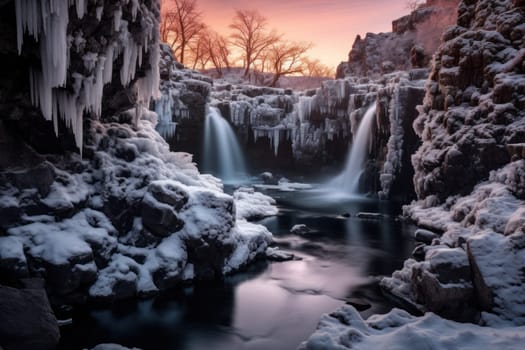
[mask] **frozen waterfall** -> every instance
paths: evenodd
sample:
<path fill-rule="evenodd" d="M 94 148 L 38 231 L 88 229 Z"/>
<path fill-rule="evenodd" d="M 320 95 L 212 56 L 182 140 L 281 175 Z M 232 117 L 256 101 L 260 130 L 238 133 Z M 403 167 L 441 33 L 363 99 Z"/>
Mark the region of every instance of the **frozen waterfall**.
<path fill-rule="evenodd" d="M 223 118 L 219 109 L 215 107 L 209 107 L 207 111 L 205 122 L 204 149 L 204 153 L 202 159 L 202 170 L 210 173 L 220 178 L 225 182 L 235 182 L 247 177 L 247 172 L 245 162 L 241 148 L 234 132 L 228 122 Z"/>
<path fill-rule="evenodd" d="M 350 152 L 347 159 L 345 168 L 341 174 L 331 181 L 330 180 L 329 186 L 350 195 L 354 195 L 359 194 L 359 182 L 361 176 L 365 170 L 372 124 L 374 120 L 376 112 L 376 105 L 374 102 L 367 110 L 358 127 L 352 145 Z"/>

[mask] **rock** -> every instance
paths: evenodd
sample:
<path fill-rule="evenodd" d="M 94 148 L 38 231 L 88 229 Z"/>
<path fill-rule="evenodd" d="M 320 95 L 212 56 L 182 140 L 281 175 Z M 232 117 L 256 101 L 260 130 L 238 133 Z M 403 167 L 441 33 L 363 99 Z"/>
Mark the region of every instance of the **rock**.
<path fill-rule="evenodd" d="M 295 225 L 290 229 L 290 233 L 298 235 L 305 235 L 310 233 L 314 231 L 306 225 L 304 224 L 297 224 L 299 225 Z"/>
<path fill-rule="evenodd" d="M 25 289 L 21 290 L 3 286 L 0 286 L 0 315 L 2 315 L 2 322 L 0 322 L 0 345 L 7 350 L 31 350 L 36 349 L 51 350 L 56 348 L 60 338 L 60 334 L 57 322 L 49 304 L 45 291 L 42 289 Z"/>
<path fill-rule="evenodd" d="M 28 276 L 29 273 L 27 261 L 23 249 L 23 244 L 17 237 L 0 237 L 0 279 L 4 279 L 10 281 L 14 281 Z"/>
<path fill-rule="evenodd" d="M 273 174 L 269 172 L 265 172 L 259 175 L 259 176 L 263 183 L 269 185 L 277 185 L 278 181 L 277 180 L 273 175 Z"/>
<path fill-rule="evenodd" d="M 377 213 L 361 212 L 356 215 L 356 216 L 361 219 L 368 220 L 381 220 L 385 218 L 386 218 L 386 216 L 385 214 Z"/>
<path fill-rule="evenodd" d="M 144 226 L 155 235 L 162 237 L 166 237 L 180 230 L 184 226 L 184 222 L 178 218 L 175 208 L 172 205 L 158 201 L 151 192 L 145 195 L 142 201 L 141 217 Z"/>
<path fill-rule="evenodd" d="M 357 298 L 345 298 L 346 304 L 353 306 L 356 310 L 361 312 L 366 310 L 370 309 L 372 305 L 368 302 L 365 300 Z"/>
<path fill-rule="evenodd" d="M 419 242 L 421 242 L 425 244 L 430 245 L 434 239 L 439 238 L 439 236 L 433 232 L 428 230 L 423 229 L 419 229 L 415 231 L 414 236 L 415 240 Z"/>
<path fill-rule="evenodd" d="M 283 251 L 276 247 L 268 247 L 265 252 L 267 260 L 279 262 L 287 261 L 296 260 L 295 254 L 287 252 Z"/>
<path fill-rule="evenodd" d="M 412 255 L 417 261 L 422 261 L 425 259 L 426 249 L 426 244 L 421 244 L 417 246 L 413 249 Z"/>
<path fill-rule="evenodd" d="M 474 294 L 474 290 L 471 277 L 470 266 L 466 252 L 460 248 L 453 249 L 440 247 L 432 249 L 427 252 L 426 262 L 415 265 L 412 274 L 412 287 L 417 302 L 424 305 L 427 309 L 445 317 L 457 320 L 471 320 L 475 312 L 472 303 L 472 298 Z"/>
<path fill-rule="evenodd" d="M 92 350 L 141 350 L 138 348 L 129 348 L 116 344 L 100 344 L 91 349 Z"/>

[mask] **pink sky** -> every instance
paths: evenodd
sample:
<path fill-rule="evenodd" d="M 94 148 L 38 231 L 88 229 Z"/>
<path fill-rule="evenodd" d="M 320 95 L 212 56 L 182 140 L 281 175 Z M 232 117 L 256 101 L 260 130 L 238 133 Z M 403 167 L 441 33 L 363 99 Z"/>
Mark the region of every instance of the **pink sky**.
<path fill-rule="evenodd" d="M 319 59 L 324 63 L 333 67 L 345 60 L 357 34 L 363 35 L 368 32 L 386 32 L 391 31 L 391 21 L 410 12 L 406 8 L 407 0 L 272 0 L 198 0 L 199 7 L 204 13 L 204 20 L 213 29 L 223 34 L 229 34 L 228 25 L 232 19 L 235 9 L 256 9 L 268 18 L 270 26 L 285 34 L 286 39 L 311 42 L 315 45 L 310 51 L 310 57 Z"/>

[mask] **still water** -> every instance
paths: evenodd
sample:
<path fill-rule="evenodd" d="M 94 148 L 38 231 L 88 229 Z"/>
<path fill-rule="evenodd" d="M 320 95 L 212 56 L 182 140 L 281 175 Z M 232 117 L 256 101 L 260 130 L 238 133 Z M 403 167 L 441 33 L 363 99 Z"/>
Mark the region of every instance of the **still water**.
<path fill-rule="evenodd" d="M 330 312 L 348 302 L 368 303 L 371 307 L 362 313 L 363 317 L 389 311 L 393 306 L 381 294 L 377 285 L 377 277 L 391 274 L 396 269 L 400 268 L 414 247 L 409 233 L 414 229 L 395 219 L 398 208 L 391 203 L 359 198 L 327 199 L 312 191 L 284 192 L 268 191 L 278 201 L 280 215 L 259 221 L 273 232 L 277 246 L 296 255 L 301 260 L 256 264 L 247 271 L 231 276 L 220 282 L 201 284 L 145 301 L 120 303 L 106 309 L 84 308 L 75 311 L 72 325 L 62 328 L 61 349 L 81 349 L 108 342 L 149 350 L 202 350 L 206 349 L 293 350 L 313 332 L 322 314 Z M 289 231 L 295 224 L 306 224 L 311 230 L 307 235 L 293 235 Z M 384 213 L 383 217 L 365 221 L 355 216 L 358 212 Z"/>

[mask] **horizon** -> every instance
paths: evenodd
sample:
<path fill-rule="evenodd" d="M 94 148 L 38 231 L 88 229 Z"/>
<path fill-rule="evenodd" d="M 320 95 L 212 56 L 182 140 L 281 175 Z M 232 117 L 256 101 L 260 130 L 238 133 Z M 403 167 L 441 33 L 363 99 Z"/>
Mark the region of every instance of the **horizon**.
<path fill-rule="evenodd" d="M 285 2 L 273 0 L 255 0 L 247 4 L 239 0 L 227 0 L 218 2 L 217 0 L 197 0 L 198 6 L 203 15 L 204 22 L 211 28 L 225 36 L 230 34 L 229 25 L 236 9 L 255 9 L 267 18 L 270 28 L 274 28 L 279 32 L 284 34 L 287 39 L 297 41 L 310 42 L 314 45 L 308 52 L 308 56 L 314 59 L 318 59 L 324 64 L 335 70 L 340 62 L 348 60 L 348 54 L 351 49 L 357 35 L 363 36 L 369 33 L 391 32 L 392 26 L 392 21 L 409 13 L 406 0 L 397 0 L 391 1 L 381 0 L 371 3 L 361 0 L 330 0 L 326 1 L 312 0 L 292 0 Z M 373 11 L 379 7 L 383 9 L 380 11 Z"/>

